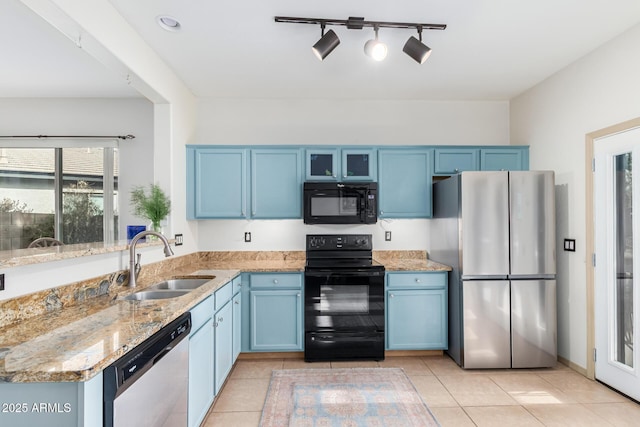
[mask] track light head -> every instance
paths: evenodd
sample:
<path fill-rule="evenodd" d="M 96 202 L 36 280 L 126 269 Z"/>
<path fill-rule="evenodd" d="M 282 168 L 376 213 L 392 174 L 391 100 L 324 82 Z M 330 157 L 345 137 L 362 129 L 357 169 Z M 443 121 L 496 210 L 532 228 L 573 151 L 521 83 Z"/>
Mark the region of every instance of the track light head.
<path fill-rule="evenodd" d="M 340 40 L 334 31 L 330 30 L 324 33 L 324 25 L 322 25 L 322 37 L 316 43 L 312 48 L 313 53 L 315 54 L 318 59 L 322 61 L 327 56 L 340 44 Z"/>
<path fill-rule="evenodd" d="M 367 41 L 364 46 L 364 51 L 366 55 L 372 58 L 377 61 L 381 61 L 385 59 L 387 55 L 388 50 L 386 44 L 378 40 L 378 28 L 374 27 L 375 34 L 375 38 Z"/>
<path fill-rule="evenodd" d="M 404 45 L 403 50 L 410 57 L 420 64 L 423 64 L 427 60 L 431 53 L 431 49 L 413 36 L 411 36 Z"/>

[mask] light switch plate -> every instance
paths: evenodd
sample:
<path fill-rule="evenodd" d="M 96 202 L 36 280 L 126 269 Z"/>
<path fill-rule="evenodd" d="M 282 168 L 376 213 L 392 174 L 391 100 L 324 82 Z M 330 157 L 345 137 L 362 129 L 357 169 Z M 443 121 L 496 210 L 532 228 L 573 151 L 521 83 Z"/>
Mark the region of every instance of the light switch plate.
<path fill-rule="evenodd" d="M 391 241 L 392 239 L 391 231 L 385 231 L 385 241 Z"/>
<path fill-rule="evenodd" d="M 566 239 L 565 237 L 564 242 L 564 251 L 576 252 L 575 243 L 575 239 Z"/>
<path fill-rule="evenodd" d="M 251 242 L 251 232 L 245 232 L 244 235 L 244 241 L 247 242 Z"/>
<path fill-rule="evenodd" d="M 5 276 L 4 274 L 0 274 L 0 291 L 4 290 L 5 288 Z"/>
<path fill-rule="evenodd" d="M 183 234 L 175 234 L 175 246 L 179 246 L 183 245 Z"/>

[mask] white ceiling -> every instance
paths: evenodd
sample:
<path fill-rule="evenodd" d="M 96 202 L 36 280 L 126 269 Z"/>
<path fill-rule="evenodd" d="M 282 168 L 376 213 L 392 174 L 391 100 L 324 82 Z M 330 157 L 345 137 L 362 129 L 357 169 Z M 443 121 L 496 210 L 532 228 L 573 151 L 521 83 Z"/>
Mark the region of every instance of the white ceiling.
<path fill-rule="evenodd" d="M 124 80 L 97 62 L 65 36 L 34 13 L 18 0 L 0 0 L 0 14 L 2 25 L 0 25 L 0 98 L 23 97 L 124 97 L 139 96 Z"/>
<path fill-rule="evenodd" d="M 640 0 L 548 0 L 526 1 L 504 0 L 327 0 L 323 1 L 265 0 L 109 0 L 125 18 L 175 71 L 196 96 L 255 98 L 345 98 L 475 100 L 507 100 L 528 89 L 592 50 L 640 22 Z M 70 41 L 30 12 L 17 0 L 1 0 L 0 7 L 3 25 L 0 29 L 0 50 L 3 56 L 0 68 L 0 97 L 39 96 L 136 96 L 120 77 L 111 74 Z M 374 35 L 372 29 L 348 30 L 344 27 L 332 27 L 341 39 L 341 45 L 322 62 L 317 60 L 310 49 L 320 36 L 319 26 L 273 22 L 276 15 L 342 19 L 357 15 L 370 20 L 448 24 L 445 31 L 424 31 L 422 40 L 434 50 L 426 64 L 419 65 L 401 51 L 406 38 L 416 33 L 410 30 L 380 29 L 379 37 L 389 45 L 389 56 L 378 64 L 363 54 L 363 44 Z M 156 16 L 169 14 L 181 22 L 182 30 L 176 33 L 163 30 L 156 23 Z"/>

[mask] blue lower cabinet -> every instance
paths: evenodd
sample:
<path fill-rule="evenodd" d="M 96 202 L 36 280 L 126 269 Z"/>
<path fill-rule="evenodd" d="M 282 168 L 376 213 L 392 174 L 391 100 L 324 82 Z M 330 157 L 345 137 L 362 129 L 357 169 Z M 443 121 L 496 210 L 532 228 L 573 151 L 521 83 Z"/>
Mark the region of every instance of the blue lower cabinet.
<path fill-rule="evenodd" d="M 393 350 L 410 350 L 443 349 L 447 348 L 446 290 L 396 290 L 387 292 L 388 306 L 388 327 L 387 331 L 388 349 Z"/>
<path fill-rule="evenodd" d="M 444 350 L 448 348 L 448 295 L 447 272 L 417 272 L 406 271 L 387 273 L 386 282 L 386 334 L 387 350 Z"/>
<path fill-rule="evenodd" d="M 189 339 L 189 388 L 188 411 L 188 426 L 191 427 L 199 426 L 204 419 L 214 398 L 214 331 L 212 317 L 195 332 L 192 333 Z"/>
<path fill-rule="evenodd" d="M 259 290 L 250 292 L 250 316 L 251 320 L 250 331 L 250 351 L 299 351 L 303 349 L 303 343 L 302 299 L 301 290 Z"/>
<path fill-rule="evenodd" d="M 233 324 L 233 347 L 232 358 L 234 364 L 241 351 L 242 327 L 241 323 L 242 313 L 242 294 L 239 292 L 233 297 L 232 302 L 233 306 L 232 310 Z"/>
<path fill-rule="evenodd" d="M 215 351 L 214 354 L 215 378 L 215 394 L 218 394 L 227 376 L 231 370 L 233 363 L 233 303 L 230 301 L 214 314 Z"/>

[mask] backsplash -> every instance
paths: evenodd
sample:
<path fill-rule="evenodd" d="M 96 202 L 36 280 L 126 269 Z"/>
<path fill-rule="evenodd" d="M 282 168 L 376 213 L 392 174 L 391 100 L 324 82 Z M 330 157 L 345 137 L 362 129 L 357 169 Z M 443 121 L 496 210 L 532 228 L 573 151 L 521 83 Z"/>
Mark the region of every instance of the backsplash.
<path fill-rule="evenodd" d="M 121 293 L 128 293 L 132 290 L 125 286 L 127 282 L 128 270 L 121 270 L 109 274 L 37 292 L 11 299 L 0 301 L 0 327 L 4 326 L 52 311 L 76 305 L 91 299 L 107 295 L 111 298 L 115 298 Z M 144 265 L 137 280 L 139 287 L 143 287 L 171 276 L 190 273 L 196 270 L 228 264 L 242 265 L 243 262 L 298 261 L 305 259 L 305 252 L 301 251 L 288 252 L 284 251 L 248 251 L 244 252 L 202 252 L 189 254 L 184 256 L 167 258 L 159 262 Z"/>
<path fill-rule="evenodd" d="M 37 292 L 11 299 L 0 301 L 0 327 L 6 326 L 51 311 L 73 306 L 91 299 L 107 295 L 115 298 L 121 292 L 128 290 L 122 286 L 127 282 L 128 270 L 122 270 L 105 275 Z M 160 262 L 144 265 L 138 278 L 138 283 L 150 283 L 157 277 L 198 262 L 198 254 L 194 253 L 180 257 L 172 257 Z"/>

